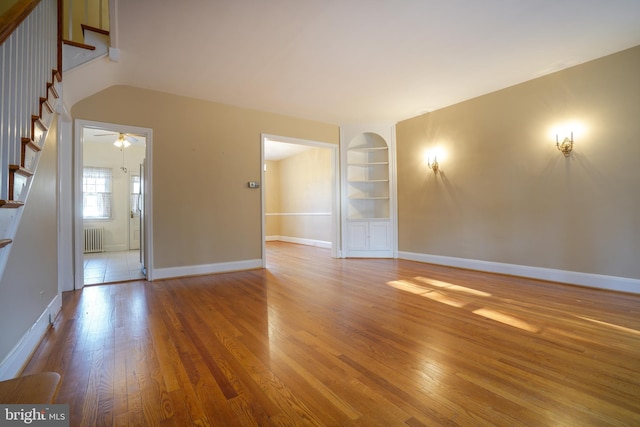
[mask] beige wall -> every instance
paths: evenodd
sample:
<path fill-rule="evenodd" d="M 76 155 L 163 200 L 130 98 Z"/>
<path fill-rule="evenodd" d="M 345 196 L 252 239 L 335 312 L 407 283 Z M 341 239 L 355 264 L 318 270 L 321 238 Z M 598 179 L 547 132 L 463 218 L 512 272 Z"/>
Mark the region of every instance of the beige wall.
<path fill-rule="evenodd" d="M 76 103 L 71 110 L 73 118 L 153 128 L 153 214 L 154 268 L 164 268 L 261 259 L 261 222 L 260 191 L 246 187 L 248 181 L 259 181 L 261 174 L 261 133 L 339 144 L 339 128 L 333 125 L 240 108 L 126 86 L 114 86 Z"/>
<path fill-rule="evenodd" d="M 329 242 L 333 241 L 331 225 L 332 199 L 332 175 L 331 150 L 324 148 L 314 148 L 276 162 L 269 162 L 265 176 L 265 196 L 266 212 L 281 215 L 267 215 L 267 236 L 281 236 L 291 238 L 312 240 L 318 242 Z"/>
<path fill-rule="evenodd" d="M 265 237 L 278 236 L 281 234 L 279 212 L 280 214 L 280 161 L 266 161 L 265 163 L 267 168 L 264 174 L 265 211 Z"/>
<path fill-rule="evenodd" d="M 1 327 L 0 340 L 0 362 L 4 359 L 34 325 L 58 292 L 57 245 L 57 135 L 56 119 L 54 119 L 44 146 L 32 184 L 27 203 L 23 206 L 24 211 L 14 240 L 4 273 L 0 282 L 0 323 Z"/>
<path fill-rule="evenodd" d="M 399 123 L 397 129 L 399 251 L 445 256 L 640 279 L 640 166 L 640 46 L 632 49 Z M 557 150 L 551 130 L 555 125 L 573 121 L 580 122 L 582 127 L 574 125 L 575 151 L 567 159 Z M 442 174 L 435 176 L 423 162 L 423 151 L 439 144 L 448 154 L 441 161 Z"/>

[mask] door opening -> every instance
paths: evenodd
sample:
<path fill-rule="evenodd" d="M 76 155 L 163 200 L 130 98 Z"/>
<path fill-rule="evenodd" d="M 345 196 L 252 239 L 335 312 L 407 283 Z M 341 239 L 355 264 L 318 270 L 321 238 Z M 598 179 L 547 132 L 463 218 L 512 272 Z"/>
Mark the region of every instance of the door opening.
<path fill-rule="evenodd" d="M 74 240 L 75 266 L 75 289 L 87 285 L 149 278 L 149 236 L 142 231 L 148 228 L 149 219 L 144 214 L 144 207 L 150 203 L 150 182 L 149 169 L 143 167 L 151 153 L 151 130 L 107 123 L 76 121 L 76 130 L 74 175 L 75 179 L 74 198 L 75 236 Z"/>
<path fill-rule="evenodd" d="M 266 268 L 266 241 L 275 240 L 327 248 L 331 249 L 331 257 L 339 257 L 339 214 L 338 144 L 335 144 L 262 134 L 262 262 Z"/>

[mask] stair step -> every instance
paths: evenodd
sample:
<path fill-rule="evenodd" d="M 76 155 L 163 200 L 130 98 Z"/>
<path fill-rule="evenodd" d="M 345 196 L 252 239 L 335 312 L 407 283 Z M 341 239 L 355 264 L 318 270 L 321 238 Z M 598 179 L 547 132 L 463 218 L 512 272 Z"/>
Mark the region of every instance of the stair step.
<path fill-rule="evenodd" d="M 63 42 L 63 71 L 67 71 L 93 60 L 107 56 L 109 52 L 110 37 L 108 31 L 98 29 L 93 27 L 83 26 L 83 34 L 84 38 L 83 43 L 73 42 Z"/>
<path fill-rule="evenodd" d="M 22 207 L 25 203 L 20 201 L 14 200 L 0 200 L 0 208 L 4 208 L 11 209 Z"/>
<path fill-rule="evenodd" d="M 47 98 L 41 97 L 40 98 L 40 102 L 39 113 L 40 117 L 44 119 L 46 116 L 54 113 L 54 110 Z"/>
<path fill-rule="evenodd" d="M 9 165 L 9 195 L 8 199 L 13 200 L 20 200 L 27 185 L 29 178 L 33 176 L 33 172 L 19 165 Z"/>
<path fill-rule="evenodd" d="M 28 170 L 34 170 L 35 162 L 37 155 L 41 150 L 41 147 L 36 144 L 29 138 L 21 138 L 21 166 Z"/>
<path fill-rule="evenodd" d="M 10 174 L 11 173 L 18 174 L 27 177 L 32 177 L 34 173 L 31 171 L 19 165 L 9 165 Z"/>
<path fill-rule="evenodd" d="M 0 239 L 0 248 L 3 248 L 8 245 L 12 243 L 12 240 L 10 239 Z"/>
<path fill-rule="evenodd" d="M 48 128 L 47 127 L 40 117 L 36 115 L 32 115 L 31 138 L 36 145 L 40 146 L 42 139 L 46 132 Z"/>
<path fill-rule="evenodd" d="M 90 31 L 108 36 L 110 34 L 108 30 L 106 30 L 91 26 L 85 24 L 81 24 L 81 27 L 83 32 L 83 36 L 85 36 L 85 31 Z"/>
<path fill-rule="evenodd" d="M 77 47 L 83 49 L 94 51 L 97 47 L 83 43 L 73 41 L 69 40 L 63 40 L 63 44 L 68 46 L 72 46 Z"/>
<path fill-rule="evenodd" d="M 50 82 L 48 83 L 47 84 L 47 91 L 48 95 L 50 93 L 55 99 L 59 98 L 59 95 L 55 87 L 55 86 L 54 82 Z"/>

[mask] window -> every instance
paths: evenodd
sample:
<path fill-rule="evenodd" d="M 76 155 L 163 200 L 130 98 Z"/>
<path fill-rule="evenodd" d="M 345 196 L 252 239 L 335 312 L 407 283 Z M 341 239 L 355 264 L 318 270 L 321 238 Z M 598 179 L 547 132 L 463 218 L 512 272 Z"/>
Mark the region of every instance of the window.
<path fill-rule="evenodd" d="M 83 170 L 83 219 L 111 219 L 112 215 L 112 180 L 113 174 L 111 168 L 85 167 Z"/>

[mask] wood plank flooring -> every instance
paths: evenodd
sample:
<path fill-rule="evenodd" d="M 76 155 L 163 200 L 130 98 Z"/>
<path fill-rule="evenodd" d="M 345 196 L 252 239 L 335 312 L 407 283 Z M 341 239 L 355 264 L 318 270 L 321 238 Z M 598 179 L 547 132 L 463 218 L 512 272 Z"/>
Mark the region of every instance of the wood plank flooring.
<path fill-rule="evenodd" d="M 272 242 L 268 244 L 268 269 L 171 280 L 94 286 L 63 294 L 63 309 L 23 373 L 58 371 L 63 378 L 56 402 L 70 404 L 71 426 L 144 426 L 163 425 L 186 426 L 442 426 L 640 426 L 640 295 L 630 295 L 390 259 L 331 259 L 327 249 Z"/>

